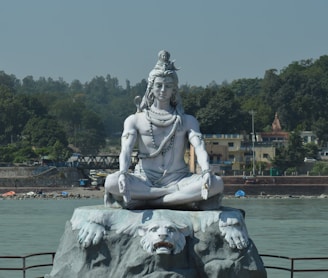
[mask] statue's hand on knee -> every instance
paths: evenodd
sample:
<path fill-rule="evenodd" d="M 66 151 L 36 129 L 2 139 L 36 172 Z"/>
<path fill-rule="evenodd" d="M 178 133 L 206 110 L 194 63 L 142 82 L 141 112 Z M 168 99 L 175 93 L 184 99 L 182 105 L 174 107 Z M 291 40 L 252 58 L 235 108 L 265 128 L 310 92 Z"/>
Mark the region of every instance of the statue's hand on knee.
<path fill-rule="evenodd" d="M 228 243 L 230 247 L 234 249 L 236 248 L 241 250 L 248 247 L 249 241 L 248 234 L 244 223 L 243 218 L 239 212 L 235 211 L 222 211 L 219 217 L 219 225 L 221 233 L 224 238 Z"/>
<path fill-rule="evenodd" d="M 203 200 L 207 200 L 208 199 L 209 191 L 209 190 L 211 186 L 211 177 L 209 172 L 207 173 L 205 173 L 202 178 L 203 186 L 202 184 L 201 195 L 203 199 Z"/>
<path fill-rule="evenodd" d="M 120 174 L 118 181 L 119 191 L 122 194 L 124 202 L 126 203 L 130 202 L 131 198 L 130 196 L 130 192 L 129 192 L 126 178 L 125 174 Z"/>
<path fill-rule="evenodd" d="M 96 245 L 103 239 L 106 234 L 106 232 L 105 227 L 99 224 L 91 222 L 89 222 L 85 224 L 84 225 L 79 232 L 78 239 L 79 243 L 85 248 L 86 248 L 92 245 Z"/>

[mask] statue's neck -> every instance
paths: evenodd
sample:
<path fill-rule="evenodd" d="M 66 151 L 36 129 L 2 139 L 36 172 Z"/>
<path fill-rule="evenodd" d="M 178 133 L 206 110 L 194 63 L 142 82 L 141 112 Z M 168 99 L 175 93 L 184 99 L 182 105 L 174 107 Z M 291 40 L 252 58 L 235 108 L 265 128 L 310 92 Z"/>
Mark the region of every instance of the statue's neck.
<path fill-rule="evenodd" d="M 164 114 L 171 113 L 169 114 L 173 113 L 174 109 L 169 103 L 165 104 L 167 103 L 154 103 L 151 107 L 150 109 L 154 112 L 159 114 L 163 114 L 164 112 Z"/>

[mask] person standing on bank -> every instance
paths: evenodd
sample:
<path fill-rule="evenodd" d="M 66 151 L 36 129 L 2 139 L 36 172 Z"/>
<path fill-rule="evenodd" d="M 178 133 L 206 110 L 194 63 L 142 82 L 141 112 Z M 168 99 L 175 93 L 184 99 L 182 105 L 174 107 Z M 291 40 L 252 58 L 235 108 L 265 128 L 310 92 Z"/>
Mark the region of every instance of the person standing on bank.
<path fill-rule="evenodd" d="M 147 89 L 141 103 L 137 103 L 138 112 L 128 117 L 124 123 L 124 128 L 121 140 L 121 152 L 119 158 L 120 170 L 107 176 L 105 183 L 105 194 L 104 198 L 105 206 L 115 207 L 138 208 L 177 208 L 206 210 L 207 209 L 218 209 L 223 195 L 223 182 L 221 178 L 211 173 L 208 157 L 199 127 L 199 124 L 195 117 L 184 113 L 180 97 L 178 93 L 178 78 L 174 64 L 169 60 L 170 54 L 165 50 L 159 52 L 159 59 L 154 68 L 149 75 Z M 201 174 L 191 173 L 184 159 L 185 151 L 189 142 L 194 148 L 198 163 L 202 170 Z M 129 173 L 132 150 L 137 142 L 139 153 L 139 161 L 135 168 L 134 173 Z"/>

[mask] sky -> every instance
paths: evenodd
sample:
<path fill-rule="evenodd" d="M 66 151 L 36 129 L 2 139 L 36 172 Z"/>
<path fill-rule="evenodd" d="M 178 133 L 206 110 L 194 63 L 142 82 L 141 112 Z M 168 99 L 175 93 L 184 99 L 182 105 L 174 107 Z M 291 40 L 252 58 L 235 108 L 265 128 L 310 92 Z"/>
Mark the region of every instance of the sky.
<path fill-rule="evenodd" d="M 33 76 L 35 80 L 41 77 L 56 79 L 60 78 L 69 83 L 77 79 L 83 83 L 91 81 L 96 76 L 110 76 L 119 80 L 119 84 L 124 87 L 127 79 L 133 85 L 148 77 L 148 73 L 156 63 L 158 52 L 163 49 L 169 51 L 177 67 L 181 68 L 178 72 L 180 85 L 205 86 L 214 81 L 218 84 L 242 78 L 263 78 L 265 71 L 271 69 L 282 70 L 292 62 L 317 58 L 328 53 L 328 15 L 328 0 L 322 0 L 184 0 L 51 0 L 0 0 L 0 71 L 14 75 L 21 80 L 27 76 Z"/>

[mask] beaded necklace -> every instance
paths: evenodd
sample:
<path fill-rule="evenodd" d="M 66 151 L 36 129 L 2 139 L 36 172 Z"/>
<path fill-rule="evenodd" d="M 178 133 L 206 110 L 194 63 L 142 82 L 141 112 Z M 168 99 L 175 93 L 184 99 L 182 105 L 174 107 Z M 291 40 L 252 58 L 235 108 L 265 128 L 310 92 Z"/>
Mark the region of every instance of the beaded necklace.
<path fill-rule="evenodd" d="M 174 133 L 171 137 L 169 143 L 166 147 L 164 146 L 163 145 L 161 152 L 163 156 L 166 152 L 167 152 L 173 147 L 175 136 L 175 131 Z M 150 122 L 150 133 L 152 141 L 153 147 L 157 150 L 158 150 L 160 146 L 156 144 L 153 132 L 153 124 L 154 123 Z M 174 126 L 173 126 L 171 131 L 173 130 Z"/>
<path fill-rule="evenodd" d="M 156 112 L 152 110 L 147 110 L 146 112 L 146 116 L 147 120 L 156 126 L 162 127 L 166 127 L 173 124 L 177 117 L 177 113 L 174 109 L 173 113 L 168 112 L 166 113 L 160 113 L 156 111 Z"/>
<path fill-rule="evenodd" d="M 175 133 L 178 125 L 179 119 L 180 117 L 177 116 L 177 113 L 174 109 L 174 113 L 162 113 L 160 114 L 153 111 L 147 110 L 146 113 L 146 118 L 148 121 L 150 125 L 150 129 L 149 131 L 150 133 L 153 146 L 155 148 L 155 152 L 154 152 L 150 154 L 139 154 L 139 157 L 154 157 L 160 154 L 164 155 L 166 153 L 174 146 Z M 163 140 L 159 145 L 156 144 L 154 135 L 153 128 L 154 125 L 158 127 L 166 127 L 170 125 L 173 125 L 171 130 L 169 133 Z"/>

